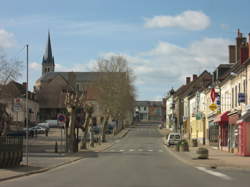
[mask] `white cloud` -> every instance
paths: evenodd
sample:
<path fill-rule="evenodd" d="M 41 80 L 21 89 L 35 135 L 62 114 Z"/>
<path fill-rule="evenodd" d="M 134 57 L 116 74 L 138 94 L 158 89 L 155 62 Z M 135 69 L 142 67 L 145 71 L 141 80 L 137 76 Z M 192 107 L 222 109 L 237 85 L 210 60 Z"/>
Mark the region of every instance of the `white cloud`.
<path fill-rule="evenodd" d="M 114 55 L 121 55 L 125 57 L 128 61 L 131 68 L 133 69 L 137 79 L 135 83 L 138 89 L 140 95 L 144 95 L 151 96 L 153 100 L 160 94 L 164 95 L 164 91 L 165 92 L 172 87 L 176 88 L 185 83 L 185 76 L 192 76 L 192 74 L 201 74 L 204 70 L 213 71 L 219 64 L 228 63 L 228 57 L 227 53 L 228 45 L 233 42 L 226 39 L 220 38 L 204 38 L 204 39 L 191 43 L 188 47 L 184 48 L 170 43 L 161 41 L 152 50 L 141 52 L 134 56 L 126 54 L 122 54 L 110 53 L 103 54 L 103 57 L 108 57 Z"/>
<path fill-rule="evenodd" d="M 42 69 L 41 64 L 42 63 L 33 62 L 29 64 L 29 68 L 34 71 L 41 71 L 41 67 Z"/>
<path fill-rule="evenodd" d="M 202 12 L 200 11 L 193 11 L 189 10 L 175 16 L 155 16 L 152 18 L 147 18 L 145 21 L 145 27 L 150 28 L 155 28 L 174 27 L 179 27 L 188 30 L 202 30 L 207 28 L 210 24 L 210 18 Z"/>
<path fill-rule="evenodd" d="M 14 34 L 11 33 L 6 31 L 7 30 L 1 29 L 0 30 L 0 48 L 10 48 L 14 46 L 15 44 L 14 38 Z"/>

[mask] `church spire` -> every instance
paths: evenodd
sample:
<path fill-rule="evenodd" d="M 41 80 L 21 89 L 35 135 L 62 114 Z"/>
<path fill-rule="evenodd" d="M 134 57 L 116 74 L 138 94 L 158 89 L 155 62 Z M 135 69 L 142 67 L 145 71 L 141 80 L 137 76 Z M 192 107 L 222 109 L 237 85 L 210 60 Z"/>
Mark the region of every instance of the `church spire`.
<path fill-rule="evenodd" d="M 49 72 L 54 72 L 54 66 L 55 66 L 54 62 L 54 58 L 52 54 L 52 50 L 50 36 L 50 32 L 48 32 L 48 39 L 45 52 L 43 56 L 42 67 L 43 65 L 42 69 L 42 73 L 43 75 Z"/>

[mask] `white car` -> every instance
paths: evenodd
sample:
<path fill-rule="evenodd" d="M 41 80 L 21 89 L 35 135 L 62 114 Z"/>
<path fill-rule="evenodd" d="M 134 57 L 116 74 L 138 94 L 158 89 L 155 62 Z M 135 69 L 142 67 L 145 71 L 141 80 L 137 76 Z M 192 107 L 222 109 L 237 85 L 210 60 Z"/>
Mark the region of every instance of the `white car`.
<path fill-rule="evenodd" d="M 167 146 L 175 145 L 181 140 L 181 136 L 180 133 L 169 133 L 169 134 L 166 141 Z"/>

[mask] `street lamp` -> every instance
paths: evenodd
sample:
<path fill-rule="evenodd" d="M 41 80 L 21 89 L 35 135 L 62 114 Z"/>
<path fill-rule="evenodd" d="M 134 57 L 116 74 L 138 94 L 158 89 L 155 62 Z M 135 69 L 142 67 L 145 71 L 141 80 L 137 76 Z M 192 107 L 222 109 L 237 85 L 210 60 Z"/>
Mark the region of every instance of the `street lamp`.
<path fill-rule="evenodd" d="M 26 164 L 28 168 L 28 161 L 29 157 L 28 150 L 29 141 L 28 136 L 29 136 L 28 123 L 28 77 L 29 79 L 28 75 L 28 71 L 29 59 L 29 46 L 27 43 L 26 48 Z"/>

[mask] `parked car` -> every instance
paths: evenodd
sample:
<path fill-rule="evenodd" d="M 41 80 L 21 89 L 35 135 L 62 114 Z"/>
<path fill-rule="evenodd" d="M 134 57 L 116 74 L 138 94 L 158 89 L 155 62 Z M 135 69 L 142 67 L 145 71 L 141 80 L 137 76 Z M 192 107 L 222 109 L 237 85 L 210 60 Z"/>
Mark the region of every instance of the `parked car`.
<path fill-rule="evenodd" d="M 47 120 L 44 122 L 48 123 L 50 129 L 51 128 L 55 128 L 59 127 L 58 121 L 56 120 Z"/>
<path fill-rule="evenodd" d="M 93 132 L 96 134 L 99 134 L 100 133 L 100 129 L 97 125 L 92 127 L 93 128 Z"/>
<path fill-rule="evenodd" d="M 166 144 L 168 146 L 175 145 L 181 140 L 181 136 L 180 133 L 169 133 L 168 137 L 167 135 Z"/>
<path fill-rule="evenodd" d="M 36 126 L 44 127 L 45 128 L 49 128 L 49 123 L 37 123 Z"/>
<path fill-rule="evenodd" d="M 40 126 L 34 126 L 36 127 L 32 127 L 31 129 L 38 134 L 45 134 L 46 129 Z"/>
<path fill-rule="evenodd" d="M 112 134 L 113 132 L 114 126 L 110 124 L 109 124 L 106 129 L 105 132 L 105 134 Z"/>

